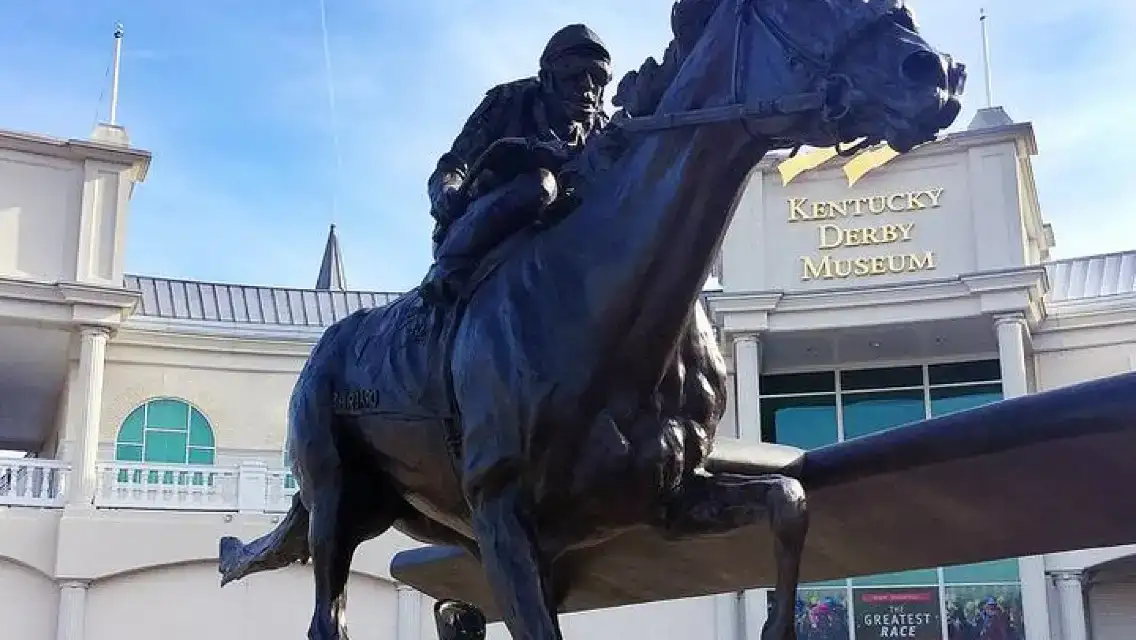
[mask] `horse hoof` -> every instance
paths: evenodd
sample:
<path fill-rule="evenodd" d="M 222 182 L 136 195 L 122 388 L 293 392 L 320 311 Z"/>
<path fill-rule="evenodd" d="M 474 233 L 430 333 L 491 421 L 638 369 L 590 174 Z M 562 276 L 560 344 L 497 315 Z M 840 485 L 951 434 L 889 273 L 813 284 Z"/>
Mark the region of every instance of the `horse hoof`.
<path fill-rule="evenodd" d="M 221 587 L 236 579 L 235 571 L 239 565 L 243 549 L 243 545 L 239 539 L 231 536 L 224 536 L 219 540 L 218 559 L 218 569 L 222 576 L 221 581 Z"/>

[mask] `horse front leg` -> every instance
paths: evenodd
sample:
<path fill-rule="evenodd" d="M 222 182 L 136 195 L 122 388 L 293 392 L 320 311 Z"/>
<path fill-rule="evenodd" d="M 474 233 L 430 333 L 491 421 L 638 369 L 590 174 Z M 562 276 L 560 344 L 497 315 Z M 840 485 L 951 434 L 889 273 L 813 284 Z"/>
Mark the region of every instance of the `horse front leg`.
<path fill-rule="evenodd" d="M 802 485 L 793 478 L 775 475 L 751 477 L 722 474 L 696 474 L 685 479 L 679 491 L 666 506 L 663 527 L 668 534 L 678 537 L 725 533 L 768 518 L 774 539 L 774 554 L 776 562 L 775 607 L 762 632 L 761 640 L 796 640 L 794 613 L 801 558 L 809 524 L 806 496 Z"/>
<path fill-rule="evenodd" d="M 480 474 L 476 484 L 467 485 L 466 492 L 472 511 L 473 527 L 480 551 L 481 560 L 489 584 L 507 627 L 514 640 L 562 640 L 556 610 L 552 608 L 549 593 L 550 580 L 537 536 L 532 525 L 529 505 L 516 474 L 495 470 L 485 474 Z"/>

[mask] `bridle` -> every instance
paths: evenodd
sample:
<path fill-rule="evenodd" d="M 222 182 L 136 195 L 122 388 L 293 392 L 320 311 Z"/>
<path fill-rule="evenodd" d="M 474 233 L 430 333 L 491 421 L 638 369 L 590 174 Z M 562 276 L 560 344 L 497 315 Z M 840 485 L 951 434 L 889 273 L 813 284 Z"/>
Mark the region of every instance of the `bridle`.
<path fill-rule="evenodd" d="M 629 132 L 653 132 L 701 125 L 740 121 L 752 135 L 756 135 L 750 127 L 760 122 L 790 116 L 817 113 L 823 126 L 831 133 L 851 111 L 854 104 L 865 99 L 864 94 L 855 88 L 848 76 L 831 72 L 851 47 L 883 23 L 891 12 L 873 9 L 836 40 L 827 52 L 816 56 L 793 38 L 762 10 L 761 0 L 734 0 L 738 18 L 735 30 L 733 47 L 731 100 L 728 105 L 695 109 L 680 112 L 625 118 L 612 123 Z M 746 105 L 741 96 L 744 59 L 741 54 L 743 30 L 750 19 L 756 20 L 774 41 L 778 42 L 791 57 L 810 68 L 812 78 L 819 78 L 816 89 Z M 842 156 L 852 155 L 881 141 L 877 138 L 864 140 L 849 149 L 842 149 L 837 144 L 837 152 Z M 842 99 L 834 106 L 832 96 L 838 96 Z"/>

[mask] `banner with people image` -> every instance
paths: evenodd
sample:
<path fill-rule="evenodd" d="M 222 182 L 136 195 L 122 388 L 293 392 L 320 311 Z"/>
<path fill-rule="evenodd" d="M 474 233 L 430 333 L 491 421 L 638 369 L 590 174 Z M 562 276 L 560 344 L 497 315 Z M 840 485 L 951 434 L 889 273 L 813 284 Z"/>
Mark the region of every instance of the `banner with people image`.
<path fill-rule="evenodd" d="M 945 592 L 948 640 L 1025 640 L 1020 587 L 1016 585 L 990 585 L 986 586 L 948 586 Z"/>
<path fill-rule="evenodd" d="M 801 588 L 797 593 L 795 616 L 797 640 L 850 640 L 851 636 L 849 624 L 847 590 L 838 588 L 827 589 L 821 588 Z M 770 608 L 773 606 L 772 594 L 769 599 Z"/>

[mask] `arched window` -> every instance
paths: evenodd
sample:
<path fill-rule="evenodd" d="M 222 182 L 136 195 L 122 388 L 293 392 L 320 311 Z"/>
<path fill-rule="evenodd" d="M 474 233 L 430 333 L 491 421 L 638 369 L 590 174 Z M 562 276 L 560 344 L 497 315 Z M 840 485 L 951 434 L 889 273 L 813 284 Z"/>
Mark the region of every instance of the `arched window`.
<path fill-rule="evenodd" d="M 184 401 L 172 398 L 152 398 L 133 410 L 123 421 L 116 436 L 115 461 L 205 465 L 213 465 L 216 450 L 213 429 L 204 414 Z"/>

